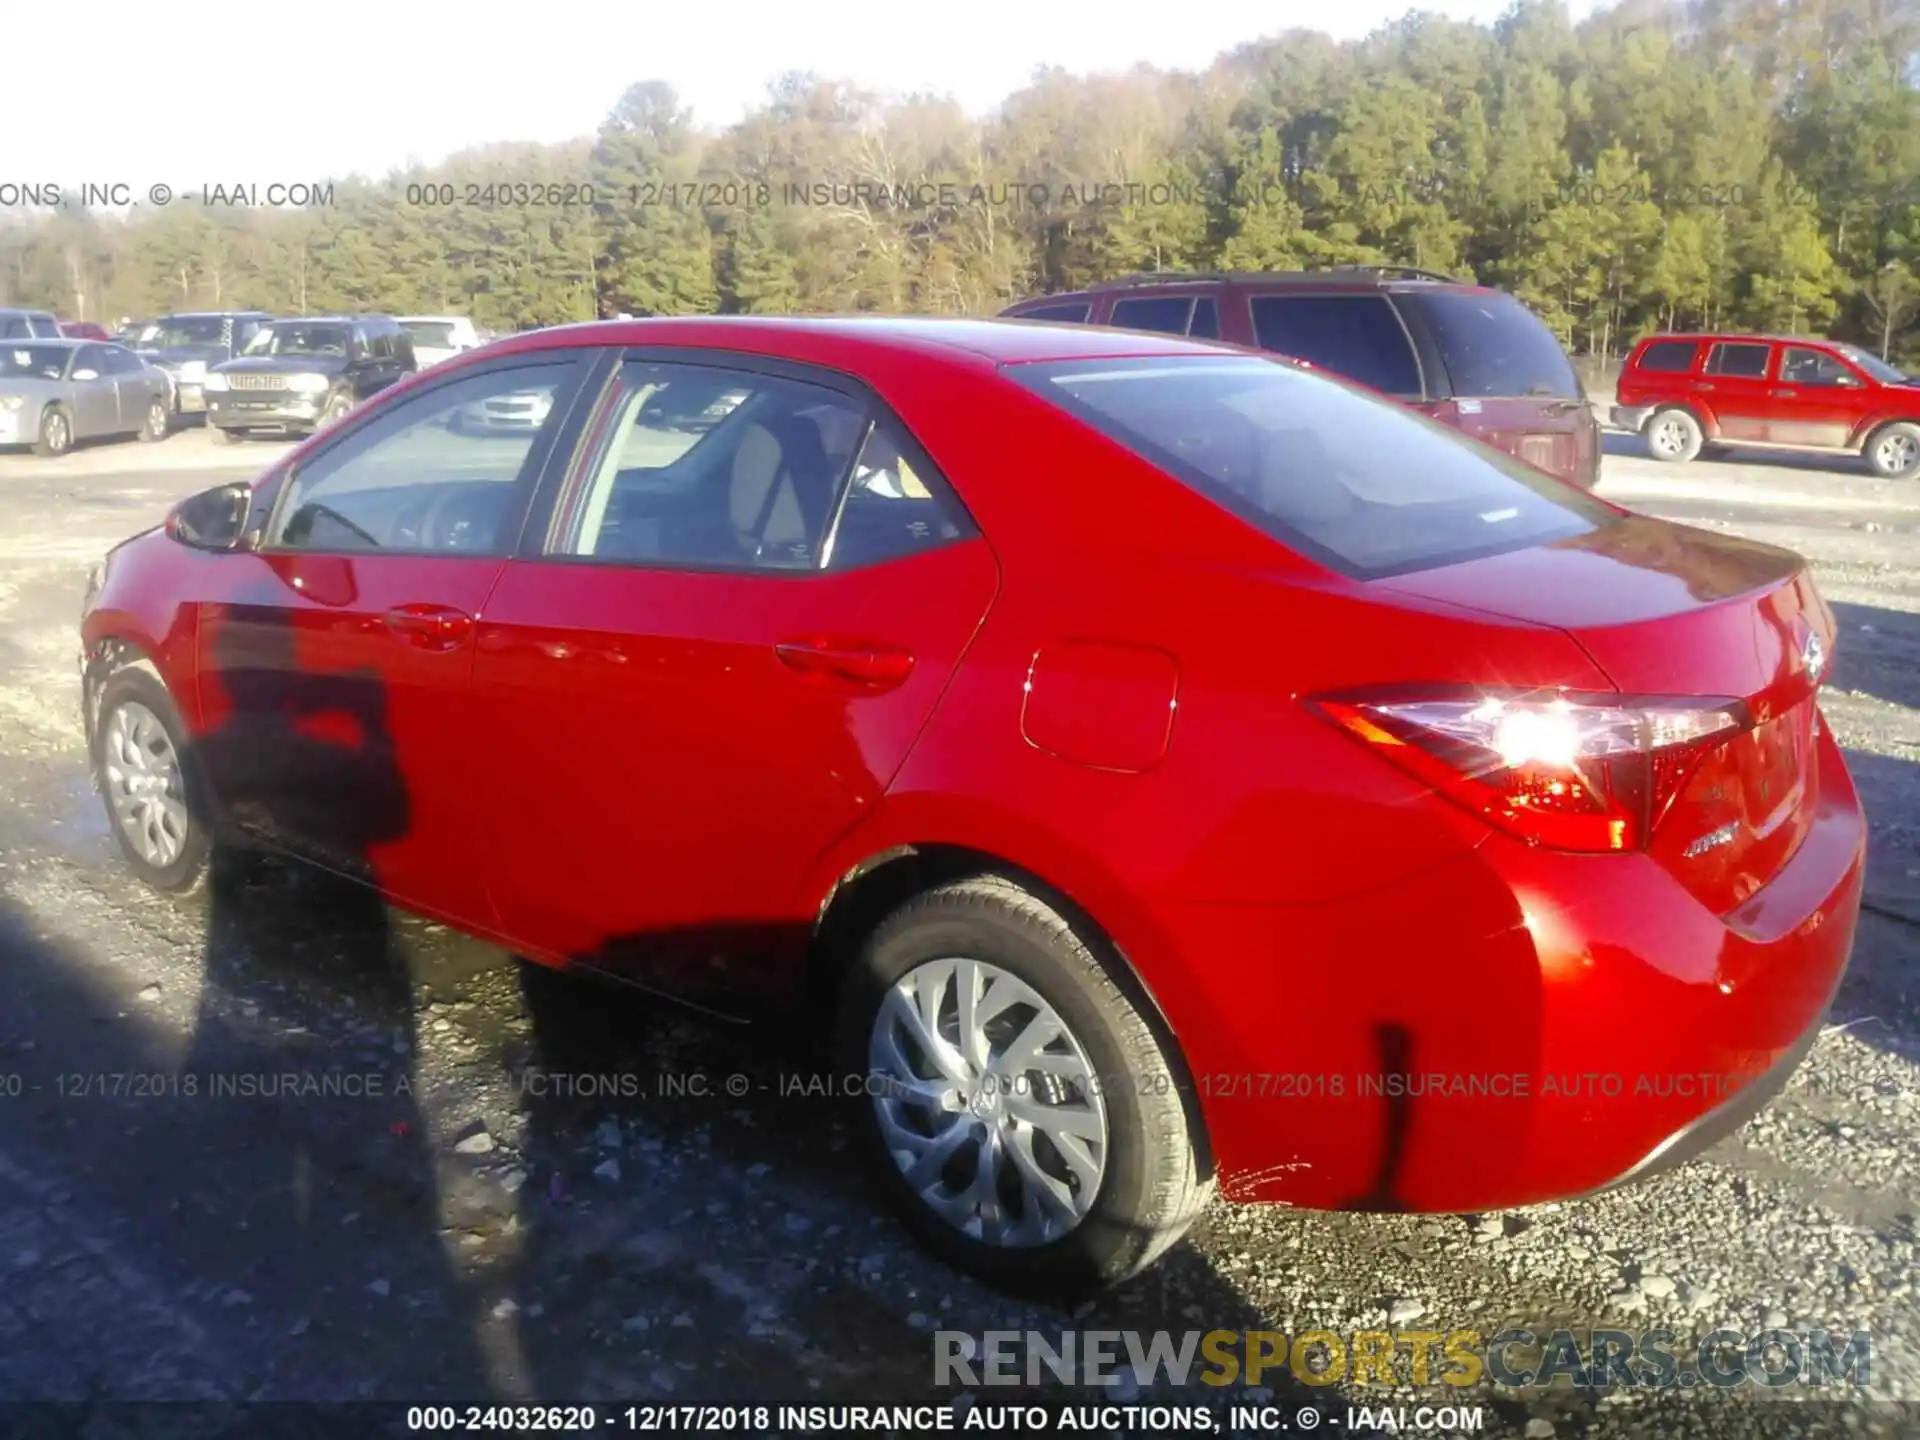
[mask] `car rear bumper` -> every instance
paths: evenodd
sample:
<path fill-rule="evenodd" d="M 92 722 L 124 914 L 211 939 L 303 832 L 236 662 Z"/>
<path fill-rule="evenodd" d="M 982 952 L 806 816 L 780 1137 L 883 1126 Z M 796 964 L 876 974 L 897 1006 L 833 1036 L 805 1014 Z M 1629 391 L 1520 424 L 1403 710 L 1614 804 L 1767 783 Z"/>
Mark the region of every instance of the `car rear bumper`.
<path fill-rule="evenodd" d="M 1614 405 L 1609 412 L 1609 423 L 1612 428 L 1638 434 L 1642 430 L 1654 407 L 1648 406 L 1628 406 Z"/>
<path fill-rule="evenodd" d="M 1819 812 L 1799 850 L 1762 890 L 1729 915 L 1713 915 L 1652 857 L 1559 855 L 1495 836 L 1468 854 L 1382 892 L 1324 907 L 1167 906 L 1160 921 L 1186 961 L 1180 986 L 1149 977 L 1188 1060 L 1225 1197 L 1326 1209 L 1477 1212 L 1581 1196 L 1676 1165 L 1737 1127 L 1783 1084 L 1815 1040 L 1850 955 L 1860 903 L 1866 827 L 1851 780 L 1831 736 L 1822 736 Z"/>

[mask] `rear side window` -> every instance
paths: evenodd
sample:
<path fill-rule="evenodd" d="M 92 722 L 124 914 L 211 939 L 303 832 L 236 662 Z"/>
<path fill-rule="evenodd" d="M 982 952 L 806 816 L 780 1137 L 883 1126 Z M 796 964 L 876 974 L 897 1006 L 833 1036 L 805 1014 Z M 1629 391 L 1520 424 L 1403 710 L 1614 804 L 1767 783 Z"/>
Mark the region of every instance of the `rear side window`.
<path fill-rule="evenodd" d="M 1115 302 L 1108 323 L 1115 327 L 1175 334 L 1186 334 L 1193 303 L 1191 296 L 1133 298 Z"/>
<path fill-rule="evenodd" d="M 1086 323 L 1090 310 L 1090 302 L 1079 302 L 1037 308 L 1019 313 L 1011 318 L 1039 321 L 1074 323 Z"/>
<path fill-rule="evenodd" d="M 1661 373 L 1685 373 L 1692 369 L 1698 350 L 1696 341 L 1666 340 L 1649 344 L 1636 361 L 1635 368 L 1645 371 Z"/>
<path fill-rule="evenodd" d="M 1408 291 L 1394 297 L 1411 324 L 1423 327 L 1437 348 L 1454 396 L 1473 398 L 1537 397 L 1580 400 L 1586 398 L 1571 361 L 1553 332 L 1520 301 L 1500 291 Z"/>
<path fill-rule="evenodd" d="M 1193 338 L 1218 339 L 1220 334 L 1217 304 L 1212 297 L 1201 297 L 1196 302 L 1187 333 Z"/>
<path fill-rule="evenodd" d="M 1618 518 L 1609 507 L 1535 469 L 1408 410 L 1326 377 L 1260 358 L 1195 358 L 1060 362 L 1009 367 L 1008 375 L 1292 549 L 1350 576 L 1363 580 L 1421 570 L 1591 532 Z"/>
<path fill-rule="evenodd" d="M 1422 393 L 1421 376 L 1410 340 L 1388 301 L 1380 295 L 1305 295 L 1257 296 L 1249 304 L 1259 347 L 1302 360 L 1391 395 L 1417 396 Z"/>
<path fill-rule="evenodd" d="M 1763 343 L 1716 343 L 1707 359 L 1706 372 L 1710 374 L 1741 378 L 1763 378 L 1766 372 L 1771 348 Z"/>

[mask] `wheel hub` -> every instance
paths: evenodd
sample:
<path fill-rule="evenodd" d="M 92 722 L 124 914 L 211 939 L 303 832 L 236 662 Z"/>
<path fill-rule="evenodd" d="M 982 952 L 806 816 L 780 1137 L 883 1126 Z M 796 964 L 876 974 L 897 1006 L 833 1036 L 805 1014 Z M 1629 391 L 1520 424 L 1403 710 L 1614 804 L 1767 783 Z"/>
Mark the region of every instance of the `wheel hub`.
<path fill-rule="evenodd" d="M 972 959 L 940 959 L 919 964 L 891 988 L 881 1003 L 869 1037 L 870 1076 L 885 1083 L 869 1086 L 883 1141 L 902 1175 L 927 1207 L 957 1229 L 992 1246 L 1015 1248 L 1045 1244 L 1075 1229 L 1097 1198 L 1105 1171 L 1109 1133 L 1101 1086 L 1083 1047 L 1055 1008 L 1033 988 L 1004 968 Z"/>

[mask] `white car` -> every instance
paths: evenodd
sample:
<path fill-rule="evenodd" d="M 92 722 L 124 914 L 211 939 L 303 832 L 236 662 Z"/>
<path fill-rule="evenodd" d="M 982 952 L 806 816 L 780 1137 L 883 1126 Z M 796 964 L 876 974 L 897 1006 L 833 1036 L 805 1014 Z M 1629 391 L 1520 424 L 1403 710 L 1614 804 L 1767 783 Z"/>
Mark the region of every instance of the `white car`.
<path fill-rule="evenodd" d="M 483 343 L 472 321 L 464 317 L 442 316 L 397 316 L 399 323 L 412 340 L 414 353 L 419 367 L 424 369 Z"/>

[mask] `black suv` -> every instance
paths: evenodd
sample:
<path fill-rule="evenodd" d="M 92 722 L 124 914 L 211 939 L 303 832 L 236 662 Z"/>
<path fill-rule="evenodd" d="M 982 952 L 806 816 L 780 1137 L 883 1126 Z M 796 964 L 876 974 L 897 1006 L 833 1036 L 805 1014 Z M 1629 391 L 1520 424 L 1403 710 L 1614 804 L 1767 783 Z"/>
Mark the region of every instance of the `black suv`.
<path fill-rule="evenodd" d="M 1354 380 L 1549 473 L 1589 490 L 1598 481 L 1600 450 L 1598 421 L 1568 354 L 1544 323 L 1511 294 L 1407 267 L 1357 266 L 1314 271 L 1161 273 L 1134 275 L 1085 290 L 1023 301 L 1002 312 L 1006 318 L 1101 325 L 1218 340 L 1272 351 Z"/>
<path fill-rule="evenodd" d="M 252 434 L 303 436 L 338 420 L 355 405 L 418 370 L 411 339 L 393 316 L 349 315 L 271 320 L 262 326 L 240 356 L 208 371 L 206 382 L 209 421 L 218 439 L 229 440 Z"/>
<path fill-rule="evenodd" d="M 206 410 L 204 383 L 208 369 L 238 356 L 271 316 L 261 310 L 174 313 L 140 324 L 128 344 L 152 364 L 167 374 L 172 384 L 173 408 L 177 415 L 200 414 Z"/>
<path fill-rule="evenodd" d="M 56 317 L 49 312 L 37 310 L 0 308 L 0 340 L 29 339 L 64 339 Z"/>

